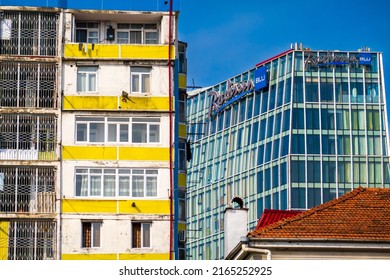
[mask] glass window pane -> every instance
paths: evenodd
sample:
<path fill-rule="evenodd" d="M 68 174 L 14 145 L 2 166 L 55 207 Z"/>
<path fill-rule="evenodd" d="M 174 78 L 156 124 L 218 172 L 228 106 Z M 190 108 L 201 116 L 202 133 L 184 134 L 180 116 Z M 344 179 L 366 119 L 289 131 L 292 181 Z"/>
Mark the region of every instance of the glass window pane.
<path fill-rule="evenodd" d="M 92 247 L 100 247 L 100 238 L 101 240 L 100 233 L 101 223 L 92 223 L 92 228 L 93 242 Z"/>
<path fill-rule="evenodd" d="M 77 134 L 76 138 L 77 140 L 75 141 L 87 141 L 87 124 L 77 124 L 77 132 L 76 132 Z"/>
<path fill-rule="evenodd" d="M 160 134 L 159 130 L 160 126 L 158 125 L 150 125 L 150 129 L 149 136 L 150 137 L 149 142 L 158 143 L 159 141 L 159 134 Z"/>
<path fill-rule="evenodd" d="M 130 31 L 130 44 L 142 44 L 142 31 Z"/>
<path fill-rule="evenodd" d="M 88 86 L 88 91 L 96 91 L 96 75 L 95 73 L 91 73 L 90 75 L 89 73 Z"/>
<path fill-rule="evenodd" d="M 101 176 L 91 176 L 91 184 L 90 188 L 91 188 L 90 192 L 91 196 L 100 196 L 101 194 Z"/>
<path fill-rule="evenodd" d="M 146 143 L 147 139 L 147 128 L 146 124 L 133 124 L 132 129 L 132 142 L 135 143 Z"/>
<path fill-rule="evenodd" d="M 148 74 L 143 74 L 142 77 L 142 92 L 146 93 L 150 92 L 150 75 Z"/>
<path fill-rule="evenodd" d="M 138 74 L 132 74 L 132 92 L 140 92 L 140 78 Z"/>
<path fill-rule="evenodd" d="M 130 196 L 130 177 L 126 176 L 120 176 L 119 179 L 119 196 Z"/>
<path fill-rule="evenodd" d="M 146 196 L 153 197 L 157 196 L 157 177 L 147 177 L 147 179 L 146 184 L 147 182 L 146 189 Z"/>
<path fill-rule="evenodd" d="M 90 142 L 104 142 L 104 124 L 102 123 L 91 123 L 90 126 L 90 132 L 89 130 L 90 138 Z"/>
<path fill-rule="evenodd" d="M 144 195 L 144 177 L 142 176 L 133 176 L 132 179 L 132 196 L 135 197 L 143 197 Z"/>
<path fill-rule="evenodd" d="M 108 124 L 108 136 L 107 138 L 109 142 L 116 142 L 117 140 L 117 125 L 115 124 Z"/>
<path fill-rule="evenodd" d="M 109 196 L 111 197 L 115 196 L 115 176 L 111 175 L 105 175 L 104 178 L 104 182 L 103 186 L 104 190 L 102 191 L 104 191 L 103 195 L 105 196 Z"/>
<path fill-rule="evenodd" d="M 77 76 L 77 91 L 80 92 L 85 92 L 86 90 L 86 73 L 78 73 Z"/>
<path fill-rule="evenodd" d="M 126 124 L 121 124 L 120 127 L 120 142 L 128 142 L 129 140 L 129 136 L 128 125 Z"/>
<path fill-rule="evenodd" d="M 142 247 L 150 247 L 151 242 L 150 241 L 151 231 L 150 233 L 151 225 L 149 224 L 146 223 L 142 224 L 142 243 L 143 241 Z"/>

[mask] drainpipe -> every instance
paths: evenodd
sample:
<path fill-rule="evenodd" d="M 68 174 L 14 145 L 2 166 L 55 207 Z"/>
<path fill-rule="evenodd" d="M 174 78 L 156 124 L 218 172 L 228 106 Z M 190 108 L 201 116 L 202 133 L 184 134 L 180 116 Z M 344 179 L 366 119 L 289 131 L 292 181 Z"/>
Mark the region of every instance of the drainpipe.
<path fill-rule="evenodd" d="M 170 188 L 170 230 L 169 253 L 169 259 L 172 260 L 173 244 L 173 237 L 174 239 L 173 232 L 173 201 L 174 197 L 173 178 L 173 164 L 172 160 L 173 156 L 172 148 L 173 142 L 173 123 L 172 100 L 173 96 L 172 91 L 172 72 L 171 74 L 172 66 L 171 64 L 172 60 L 171 54 L 172 36 L 172 4 L 173 0 L 169 0 L 169 5 L 168 40 L 168 83 L 169 105 L 169 162 L 170 182 L 169 180 Z"/>

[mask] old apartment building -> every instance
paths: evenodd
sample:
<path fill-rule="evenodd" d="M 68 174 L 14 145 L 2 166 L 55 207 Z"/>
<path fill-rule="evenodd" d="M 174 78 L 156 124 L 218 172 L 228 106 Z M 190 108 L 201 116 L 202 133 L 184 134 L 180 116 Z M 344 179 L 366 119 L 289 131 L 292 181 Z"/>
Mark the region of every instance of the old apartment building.
<path fill-rule="evenodd" d="M 132 10 L 124 4 L 114 4 L 103 1 L 101 6 L 90 1 L 80 4 L 75 1 L 56 1 L 51 7 L 44 1 L 36 1 L 35 5 L 17 6 L 11 0 L 6 2 L 0 9 L 0 259 L 175 259 L 184 258 L 186 159 L 185 101 L 186 97 L 186 44 L 177 40 L 177 10 L 169 5 Z"/>

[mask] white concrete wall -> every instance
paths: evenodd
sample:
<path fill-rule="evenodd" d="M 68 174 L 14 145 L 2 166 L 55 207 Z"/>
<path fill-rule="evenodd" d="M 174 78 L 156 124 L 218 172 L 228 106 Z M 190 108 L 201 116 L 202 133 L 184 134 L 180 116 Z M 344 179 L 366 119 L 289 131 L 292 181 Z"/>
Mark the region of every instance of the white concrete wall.
<path fill-rule="evenodd" d="M 102 62 L 97 63 L 99 66 L 97 73 L 97 92 L 85 93 L 77 93 L 77 65 L 73 62 L 66 62 L 63 66 L 63 73 L 64 81 L 63 85 L 64 95 L 78 95 L 82 94 L 87 95 L 114 96 L 121 96 L 123 90 L 124 91 L 130 94 L 130 71 L 131 66 L 116 63 Z M 151 75 L 151 91 L 147 96 L 168 96 L 168 68 L 164 66 L 152 66 Z M 139 63 L 139 66 L 147 66 L 147 64 L 143 65 Z M 140 96 L 145 96 L 144 94 Z"/>
<path fill-rule="evenodd" d="M 94 254 L 123 253 L 165 253 L 169 252 L 169 242 L 167 242 L 169 235 L 169 221 L 153 220 L 152 216 L 149 217 L 145 216 L 141 219 L 148 222 L 152 222 L 151 233 L 151 248 L 146 249 L 136 248 L 131 248 L 131 242 L 132 238 L 131 229 L 131 221 L 141 221 L 138 216 L 122 218 L 117 216 L 108 217 L 100 215 L 99 217 L 95 217 L 79 215 L 76 217 L 70 217 L 63 220 L 62 227 L 63 231 L 62 242 L 62 254 L 83 254 L 87 253 Z M 93 222 L 92 218 L 102 219 L 101 236 L 101 248 L 82 248 L 82 218 Z"/>

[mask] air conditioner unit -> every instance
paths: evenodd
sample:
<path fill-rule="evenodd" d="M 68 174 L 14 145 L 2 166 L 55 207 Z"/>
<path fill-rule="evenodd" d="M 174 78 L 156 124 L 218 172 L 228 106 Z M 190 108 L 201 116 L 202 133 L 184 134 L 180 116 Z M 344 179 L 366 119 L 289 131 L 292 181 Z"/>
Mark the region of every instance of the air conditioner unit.
<path fill-rule="evenodd" d="M 179 230 L 179 242 L 185 242 L 186 240 L 186 231 L 184 230 Z"/>

